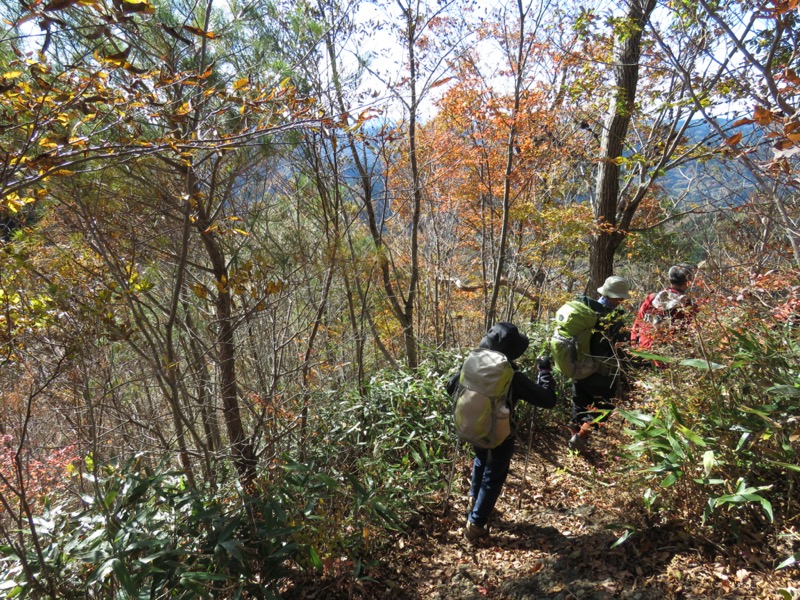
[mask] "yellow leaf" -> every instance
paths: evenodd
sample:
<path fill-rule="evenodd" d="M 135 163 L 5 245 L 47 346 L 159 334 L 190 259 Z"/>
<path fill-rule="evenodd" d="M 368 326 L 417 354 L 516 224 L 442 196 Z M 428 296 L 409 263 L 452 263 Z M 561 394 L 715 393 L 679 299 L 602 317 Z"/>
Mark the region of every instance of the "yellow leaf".
<path fill-rule="evenodd" d="M 216 35 L 210 31 L 205 31 L 199 28 L 191 26 L 185 25 L 183 29 L 193 34 L 210 39 L 215 39 Z"/>
<path fill-rule="evenodd" d="M 179 115 L 187 115 L 192 109 L 191 103 L 192 102 L 188 101 L 184 103 L 177 109 L 176 114 Z"/>
<path fill-rule="evenodd" d="M 109 54 L 99 57 L 104 61 L 108 63 L 117 67 L 121 67 L 127 65 L 127 59 L 129 55 L 131 50 L 131 46 L 129 46 L 121 51 L 113 54 Z M 94 54 L 98 56 L 99 52 Z"/>
<path fill-rule="evenodd" d="M 128 13 L 137 13 L 142 12 L 147 14 L 151 14 L 155 12 L 155 8 L 145 0 L 123 0 L 122 3 L 123 12 Z"/>
<path fill-rule="evenodd" d="M 233 85 L 233 88 L 235 91 L 243 88 L 247 86 L 249 82 L 248 77 L 238 79 Z"/>
<path fill-rule="evenodd" d="M 208 292 L 202 284 L 196 283 L 191 286 L 192 290 L 194 291 L 195 295 L 201 298 L 206 299 L 208 296 Z"/>
<path fill-rule="evenodd" d="M 13 79 L 18 77 L 22 75 L 22 71 L 8 71 L 3 74 L 2 77 L 6 79 Z"/>
<path fill-rule="evenodd" d="M 234 227 L 233 231 L 242 235 L 248 236 L 252 235 L 248 232 L 240 229 L 235 228 Z"/>

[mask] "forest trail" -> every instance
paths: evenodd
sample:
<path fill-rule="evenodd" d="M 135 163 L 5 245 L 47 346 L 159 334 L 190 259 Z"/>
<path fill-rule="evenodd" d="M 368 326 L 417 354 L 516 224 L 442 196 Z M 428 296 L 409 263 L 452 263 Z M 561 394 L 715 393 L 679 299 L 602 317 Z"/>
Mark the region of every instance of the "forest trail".
<path fill-rule="evenodd" d="M 396 540 L 393 555 L 385 557 L 379 573 L 370 573 L 376 582 L 351 584 L 347 593 L 339 596 L 323 586 L 316 588 L 320 598 L 329 597 L 453 600 L 491 599 L 530 600 L 547 598 L 559 600 L 621 598 L 631 600 L 713 598 L 782 598 L 776 590 L 797 585 L 797 569 L 773 573 L 758 552 L 769 545 L 755 537 L 747 547 L 726 550 L 677 527 L 647 525 L 642 518 L 642 500 L 625 489 L 613 455 L 622 443 L 623 420 L 617 414 L 593 436 L 585 455 L 572 454 L 566 447 L 566 429 L 551 425 L 535 430 L 524 488 L 522 480 L 527 440 L 519 440 L 510 475 L 491 524 L 491 539 L 474 547 L 463 536 L 471 462 L 466 453 L 460 457 L 448 514 L 430 514 Z M 626 525 L 635 525 L 638 531 L 617 547 L 611 547 L 626 532 Z"/>

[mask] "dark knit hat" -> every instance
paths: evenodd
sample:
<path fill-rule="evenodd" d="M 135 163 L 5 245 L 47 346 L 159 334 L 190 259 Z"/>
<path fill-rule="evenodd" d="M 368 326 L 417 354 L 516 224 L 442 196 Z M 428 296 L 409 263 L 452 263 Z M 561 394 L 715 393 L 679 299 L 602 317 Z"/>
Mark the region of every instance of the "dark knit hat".
<path fill-rule="evenodd" d="M 519 331 L 517 327 L 513 324 L 505 322 L 499 322 L 492 326 L 479 344 L 480 348 L 495 350 L 504 354 L 510 360 L 515 360 L 521 356 L 527 349 L 529 345 L 529 340 L 527 336 Z"/>

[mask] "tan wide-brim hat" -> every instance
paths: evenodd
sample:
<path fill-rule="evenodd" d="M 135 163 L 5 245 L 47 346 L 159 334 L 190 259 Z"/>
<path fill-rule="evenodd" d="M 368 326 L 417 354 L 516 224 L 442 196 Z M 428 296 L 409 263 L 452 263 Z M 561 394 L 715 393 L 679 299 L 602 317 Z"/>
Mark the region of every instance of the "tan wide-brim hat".
<path fill-rule="evenodd" d="M 608 298 L 626 299 L 630 297 L 630 291 L 631 287 L 628 281 L 624 277 L 618 276 L 610 276 L 605 281 L 601 287 L 597 289 L 598 293 Z"/>

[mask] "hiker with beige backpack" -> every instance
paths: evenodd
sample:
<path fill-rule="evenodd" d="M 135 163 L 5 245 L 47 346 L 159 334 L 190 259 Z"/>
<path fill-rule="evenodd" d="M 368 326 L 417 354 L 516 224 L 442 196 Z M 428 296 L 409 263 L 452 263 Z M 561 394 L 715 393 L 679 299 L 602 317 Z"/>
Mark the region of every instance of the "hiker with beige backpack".
<path fill-rule="evenodd" d="M 448 394 L 454 398 L 454 423 L 459 439 L 471 443 L 474 453 L 469 509 L 463 535 L 472 543 L 489 535 L 488 520 L 499 497 L 508 474 L 515 443 L 515 408 L 518 401 L 522 400 L 543 408 L 552 408 L 556 403 L 555 387 L 549 358 L 537 359 L 538 375 L 536 384 L 513 363 L 524 354 L 530 344 L 528 338 L 512 323 L 500 322 L 491 327 L 476 349 L 470 352 L 459 371 L 451 376 L 446 387 Z"/>

